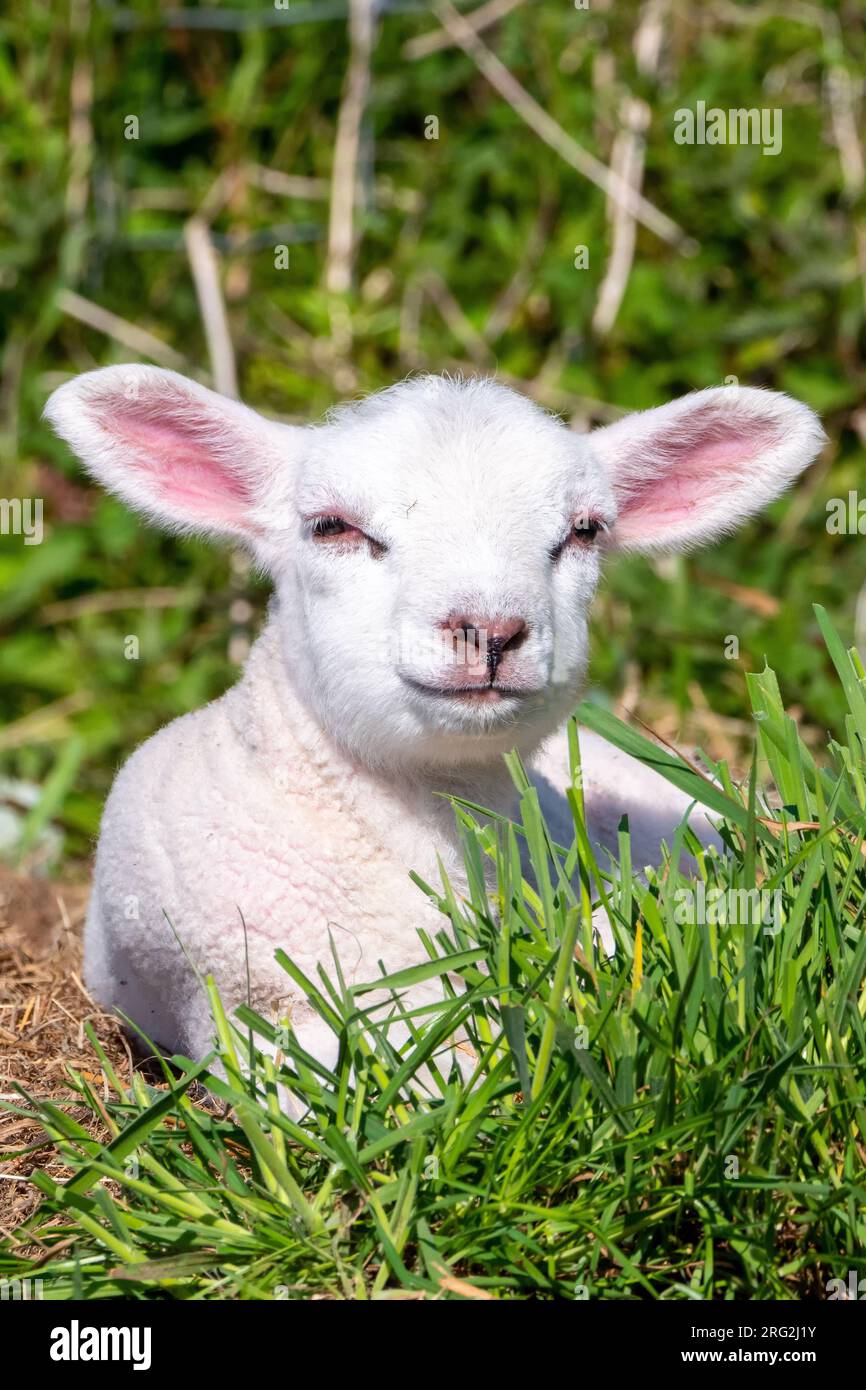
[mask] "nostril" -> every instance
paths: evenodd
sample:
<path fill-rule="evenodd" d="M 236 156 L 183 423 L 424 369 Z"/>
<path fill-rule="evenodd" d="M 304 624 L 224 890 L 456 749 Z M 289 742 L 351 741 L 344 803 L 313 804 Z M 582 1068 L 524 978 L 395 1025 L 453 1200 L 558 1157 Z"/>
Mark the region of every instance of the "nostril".
<path fill-rule="evenodd" d="M 503 623 L 497 623 L 487 633 L 487 664 L 491 682 L 495 681 L 497 673 L 506 652 L 513 652 L 521 645 L 526 635 L 526 625 L 520 618 Z"/>
<path fill-rule="evenodd" d="M 455 641 L 464 640 L 475 645 L 494 643 L 502 650 L 518 647 L 524 641 L 528 631 L 528 624 L 521 618 L 507 619 L 460 616 L 448 619 L 442 626 L 446 632 L 450 632 Z"/>
<path fill-rule="evenodd" d="M 484 659 L 483 650 L 487 639 L 484 628 L 467 621 L 461 621 L 448 625 L 453 646 L 460 659 L 468 664 Z"/>
<path fill-rule="evenodd" d="M 521 618 L 486 617 L 462 614 L 456 614 L 447 619 L 442 625 L 453 646 L 455 656 L 462 665 L 486 668 L 489 680 L 493 681 L 506 653 L 513 653 L 523 644 L 528 634 L 528 624 Z"/>
<path fill-rule="evenodd" d="M 527 623 L 522 618 L 516 618 L 503 623 L 494 624 L 489 635 L 490 642 L 496 642 L 501 652 L 507 650 L 512 651 L 517 650 L 525 641 L 528 631 Z"/>

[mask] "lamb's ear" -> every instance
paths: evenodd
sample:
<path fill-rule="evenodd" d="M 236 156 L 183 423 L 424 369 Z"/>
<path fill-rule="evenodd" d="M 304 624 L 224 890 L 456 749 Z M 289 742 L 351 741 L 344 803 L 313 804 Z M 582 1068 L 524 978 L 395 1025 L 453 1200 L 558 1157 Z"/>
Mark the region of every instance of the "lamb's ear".
<path fill-rule="evenodd" d="M 267 502 L 292 452 L 293 428 L 268 421 L 247 407 L 215 393 L 171 371 L 140 365 L 110 367 L 81 375 L 54 391 L 45 408 L 46 417 L 97 480 L 132 506 L 174 530 L 237 537 L 254 543 L 265 529 L 269 510 Z"/>
<path fill-rule="evenodd" d="M 611 543 L 632 550 L 684 549 L 704 543 L 735 528 L 785 490 L 818 454 L 826 437 L 814 412 L 783 394 L 752 388 L 728 386 L 696 392 L 660 407 L 631 415 L 590 435 L 591 448 L 610 473 L 619 512 Z"/>

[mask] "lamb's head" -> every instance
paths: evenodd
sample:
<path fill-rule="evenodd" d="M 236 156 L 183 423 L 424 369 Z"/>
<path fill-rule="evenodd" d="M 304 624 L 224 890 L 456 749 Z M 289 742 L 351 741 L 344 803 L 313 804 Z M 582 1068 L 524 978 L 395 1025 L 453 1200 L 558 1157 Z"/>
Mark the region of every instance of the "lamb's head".
<path fill-rule="evenodd" d="M 104 485 L 174 530 L 208 532 L 244 541 L 274 578 L 288 678 L 324 729 L 367 763 L 438 766 L 485 763 L 514 745 L 528 752 L 574 709 L 588 662 L 587 621 L 603 554 L 615 547 L 649 551 L 688 548 L 732 529 L 783 490 L 816 455 L 824 435 L 812 411 L 782 395 L 737 386 L 704 390 L 581 436 L 515 392 L 488 380 L 414 379 L 335 412 L 320 426 L 302 427 L 274 423 L 171 372 L 145 367 L 113 367 L 81 376 L 55 391 L 46 408 L 50 420 Z"/>

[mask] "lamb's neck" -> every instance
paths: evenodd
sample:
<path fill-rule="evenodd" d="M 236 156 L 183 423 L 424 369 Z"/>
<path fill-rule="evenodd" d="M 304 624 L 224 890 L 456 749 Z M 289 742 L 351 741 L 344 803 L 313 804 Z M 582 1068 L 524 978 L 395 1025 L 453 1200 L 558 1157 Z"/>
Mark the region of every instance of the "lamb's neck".
<path fill-rule="evenodd" d="M 372 823 L 379 839 L 400 839 L 402 818 L 411 820 L 416 836 L 418 823 L 426 824 L 435 843 L 457 843 L 450 797 L 457 797 L 505 815 L 513 809 L 514 789 L 502 759 L 466 769 L 371 768 L 356 760 L 321 728 L 292 684 L 275 622 L 270 621 L 252 648 L 242 680 L 231 692 L 230 717 L 239 736 L 270 777 L 287 794 L 325 796 L 332 809 L 343 809 Z"/>

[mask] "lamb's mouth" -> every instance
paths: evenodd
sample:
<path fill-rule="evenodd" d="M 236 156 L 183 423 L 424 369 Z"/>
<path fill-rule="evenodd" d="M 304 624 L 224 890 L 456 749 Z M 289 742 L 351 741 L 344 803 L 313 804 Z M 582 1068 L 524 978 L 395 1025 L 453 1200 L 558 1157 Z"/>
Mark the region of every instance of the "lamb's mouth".
<path fill-rule="evenodd" d="M 458 701 L 462 703 L 477 704 L 495 704 L 507 699 L 523 698 L 532 692 L 512 687 L 495 684 L 456 686 L 441 686 L 429 685 L 409 677 L 403 677 L 404 681 L 411 688 L 428 697 L 433 698 Z"/>

